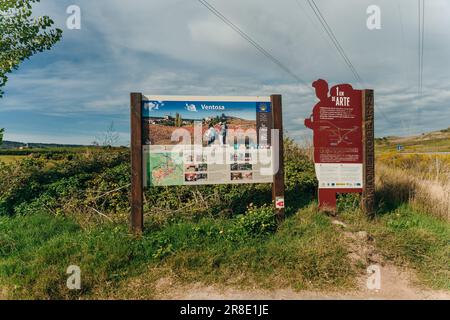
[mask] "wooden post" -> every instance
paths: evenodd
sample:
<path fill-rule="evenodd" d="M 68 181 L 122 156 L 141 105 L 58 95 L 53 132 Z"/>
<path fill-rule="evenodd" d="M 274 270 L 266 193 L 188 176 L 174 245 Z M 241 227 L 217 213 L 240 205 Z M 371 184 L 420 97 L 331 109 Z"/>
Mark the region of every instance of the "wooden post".
<path fill-rule="evenodd" d="M 142 233 L 144 224 L 143 220 L 143 161 L 142 138 L 142 93 L 131 93 L 130 99 L 131 101 L 131 177 L 131 228 L 134 233 L 138 235 Z"/>
<path fill-rule="evenodd" d="M 364 184 L 362 199 L 362 209 L 371 219 L 375 214 L 375 157 L 374 134 L 374 90 L 363 90 L 362 96 L 363 116 L 363 186 Z"/>
<path fill-rule="evenodd" d="M 284 220 L 285 211 L 284 207 L 285 205 L 284 192 L 285 194 L 284 179 L 284 152 L 283 135 L 282 112 L 282 99 L 281 95 L 271 95 L 271 108 L 273 125 L 271 129 L 275 129 L 279 131 L 279 136 L 278 140 L 272 139 L 273 152 L 278 152 L 278 171 L 275 173 L 272 186 L 272 195 L 275 207 L 275 212 L 277 217 L 278 223 Z M 282 202 L 282 207 L 276 203 L 281 204 Z"/>

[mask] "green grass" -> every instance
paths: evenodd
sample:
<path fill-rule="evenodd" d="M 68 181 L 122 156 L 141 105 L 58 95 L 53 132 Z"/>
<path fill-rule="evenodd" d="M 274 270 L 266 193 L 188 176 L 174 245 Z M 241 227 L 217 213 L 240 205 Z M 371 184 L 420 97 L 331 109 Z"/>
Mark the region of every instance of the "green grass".
<path fill-rule="evenodd" d="M 404 204 L 394 210 L 382 214 L 372 221 L 368 221 L 362 214 L 349 211 L 343 214 L 346 222 L 350 223 L 355 230 L 367 230 L 375 239 L 375 244 L 377 248 L 387 260 L 399 265 L 411 268 L 416 272 L 420 283 L 430 288 L 439 289 L 450 290 L 450 224 L 444 220 L 419 212 L 408 205 Z"/>
<path fill-rule="evenodd" d="M 7 288 L 9 298 L 54 299 L 98 298 L 152 298 L 156 297 L 155 284 L 160 277 L 170 274 L 179 285 L 200 282 L 206 285 L 230 285 L 244 288 L 255 287 L 271 289 L 278 288 L 342 290 L 354 287 L 359 268 L 351 265 L 342 233 L 330 223 L 330 218 L 316 211 L 314 204 L 285 219 L 277 231 L 271 231 L 269 218 L 261 209 L 255 214 L 233 218 L 202 218 L 197 221 L 174 220 L 163 225 L 153 224 L 149 218 L 147 232 L 139 240 L 129 234 L 126 225 L 107 223 L 84 230 L 71 219 L 42 213 L 32 215 L 9 217 L 0 217 L 0 287 Z M 414 211 L 406 205 L 386 213 L 372 221 L 367 221 L 363 215 L 350 209 L 351 204 L 344 203 L 342 217 L 354 231 L 366 230 L 374 237 L 377 248 L 389 261 L 409 267 L 416 271 L 422 284 L 432 288 L 450 290 L 450 227 L 448 223 Z M 66 270 L 69 265 L 79 265 L 82 271 L 82 291 L 69 291 L 66 287 Z"/>
<path fill-rule="evenodd" d="M 264 238 L 245 238 L 234 241 L 219 241 L 214 240 L 198 247 L 190 245 L 179 254 L 171 256 L 167 259 L 167 264 L 185 280 L 190 281 L 200 279 L 207 284 L 214 284 L 230 282 L 244 286 L 250 286 L 255 285 L 268 288 L 279 287 L 292 287 L 297 289 L 345 287 L 351 284 L 354 273 L 346 258 L 347 252 L 340 235 L 335 233 L 327 217 L 309 208 L 301 211 L 296 215 L 287 219 L 275 235 Z M 237 274 L 244 275 L 236 280 Z"/>
<path fill-rule="evenodd" d="M 421 141 L 408 141 L 400 143 L 393 143 L 391 142 L 383 144 L 377 144 L 376 149 L 377 152 L 397 152 L 397 145 L 400 144 L 405 148 L 400 153 L 404 152 L 409 153 L 418 153 L 441 152 L 450 152 L 450 139 L 446 138 L 441 139 L 436 139 Z"/>
<path fill-rule="evenodd" d="M 389 137 L 376 139 L 376 150 L 378 153 L 391 152 L 397 152 L 397 145 L 401 144 L 404 148 L 403 152 L 419 153 L 436 152 L 450 152 L 450 129 L 445 129 L 438 132 L 429 133 L 425 135 L 420 136 L 401 139 L 397 137 Z"/>
<path fill-rule="evenodd" d="M 200 281 L 206 284 L 233 284 L 243 286 L 277 287 L 310 288 L 343 288 L 352 286 L 355 272 L 348 262 L 344 243 L 327 218 L 310 207 L 287 219 L 275 233 L 254 232 L 255 224 L 239 217 L 232 219 L 207 218 L 196 221 L 176 221 L 155 229 L 149 229 L 139 240 L 130 236 L 125 225 L 105 224 L 85 231 L 70 219 L 39 213 L 27 216 L 0 217 L 0 285 L 7 288 L 8 296 L 14 298 L 70 299 L 84 297 L 106 297 L 126 291 L 130 279 L 141 278 L 154 278 L 155 274 L 145 274 L 149 268 L 165 268 L 173 271 L 179 281 L 187 283 Z M 65 271 L 69 265 L 79 265 L 82 271 L 82 292 L 69 291 L 65 286 L 67 278 Z M 144 296 L 150 299 L 154 294 L 152 287 Z M 145 294 L 138 290 L 133 296 Z"/>
<path fill-rule="evenodd" d="M 26 157 L 24 156 L 14 156 L 4 155 L 0 155 L 0 162 L 3 162 L 8 164 L 11 163 L 17 162 Z"/>

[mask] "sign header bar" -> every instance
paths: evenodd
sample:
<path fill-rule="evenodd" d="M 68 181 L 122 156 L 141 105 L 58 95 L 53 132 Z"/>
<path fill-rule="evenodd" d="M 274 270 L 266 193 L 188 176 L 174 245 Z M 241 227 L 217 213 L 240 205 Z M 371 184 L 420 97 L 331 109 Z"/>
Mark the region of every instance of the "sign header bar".
<path fill-rule="evenodd" d="M 147 95 L 143 95 L 143 101 L 188 101 L 211 102 L 267 102 L 271 102 L 270 97 L 266 96 L 169 96 Z"/>

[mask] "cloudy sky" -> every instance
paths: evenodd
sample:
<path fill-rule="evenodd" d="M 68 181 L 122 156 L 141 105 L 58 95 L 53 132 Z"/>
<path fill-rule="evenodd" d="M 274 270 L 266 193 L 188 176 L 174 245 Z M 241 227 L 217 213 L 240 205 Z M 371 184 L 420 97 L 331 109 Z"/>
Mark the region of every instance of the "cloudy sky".
<path fill-rule="evenodd" d="M 129 144 L 129 93 L 135 91 L 153 95 L 266 95 L 277 93 L 283 94 L 285 126 L 289 136 L 301 141 L 309 137 L 309 130 L 304 128 L 303 121 L 316 102 L 311 83 L 318 78 L 327 79 L 331 84 L 352 83 L 355 88 L 374 88 L 376 97 L 376 136 L 407 135 L 450 127 L 450 0 L 426 0 L 423 85 L 423 96 L 418 98 L 418 13 L 417 0 L 315 0 L 317 4 L 363 81 L 357 82 L 323 30 L 306 0 L 209 0 L 221 13 L 243 30 L 301 79 L 297 80 L 274 64 L 209 11 L 196 0 L 43 0 L 35 8 L 36 15 L 49 14 L 64 32 L 62 40 L 51 51 L 34 56 L 9 77 L 5 97 L 0 100 L 0 127 L 6 127 L 5 139 L 28 142 L 89 143 L 106 131 L 112 121 L 120 136 L 120 144 Z M 81 8 L 81 30 L 67 30 L 67 7 L 73 3 Z M 370 4 L 381 7 L 381 30 L 368 30 L 366 9 Z"/>

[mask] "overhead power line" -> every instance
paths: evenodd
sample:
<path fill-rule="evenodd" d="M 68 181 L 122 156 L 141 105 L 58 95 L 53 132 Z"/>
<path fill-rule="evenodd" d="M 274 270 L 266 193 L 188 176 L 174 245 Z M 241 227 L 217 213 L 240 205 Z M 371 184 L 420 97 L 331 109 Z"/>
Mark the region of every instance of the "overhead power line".
<path fill-rule="evenodd" d="M 329 37 L 337 50 L 339 54 L 343 59 L 346 64 L 353 75 L 358 82 L 362 83 L 363 81 L 353 64 L 350 60 L 342 47 L 340 43 L 337 39 L 332 29 L 327 22 L 314 0 L 307 0 L 309 5 Z"/>
<path fill-rule="evenodd" d="M 310 22 L 312 26 L 313 26 L 323 39 L 329 46 L 331 49 L 335 49 L 334 46 L 324 30 L 318 23 L 308 12 L 307 8 L 303 3 L 304 1 L 306 5 L 306 0 L 295 0 L 296 3 L 299 9 L 307 18 Z"/>
<path fill-rule="evenodd" d="M 326 34 L 328 35 L 339 54 L 343 59 L 345 63 L 354 76 L 356 80 L 362 84 L 363 81 L 356 69 L 346 54 L 344 50 L 335 36 L 331 28 L 324 17 L 314 0 L 304 0 L 307 1 L 312 10 L 321 24 Z M 377 104 L 377 108 L 384 119 L 390 124 L 394 124 L 386 115 L 381 107 Z M 297 4 L 301 6 L 300 1 L 296 0 Z"/>
<path fill-rule="evenodd" d="M 248 42 L 267 58 L 270 60 L 281 69 L 288 74 L 297 81 L 301 83 L 306 84 L 306 82 L 292 71 L 278 59 L 275 57 L 241 29 L 227 18 L 218 10 L 207 1 L 205 0 L 198 0 L 200 3 L 221 20 L 237 33 L 245 40 Z"/>
<path fill-rule="evenodd" d="M 424 53 L 425 31 L 425 0 L 418 0 L 418 93 L 421 97 L 423 90 L 423 77 L 424 57 Z"/>
<path fill-rule="evenodd" d="M 416 1 L 418 2 L 418 70 L 418 94 L 420 97 L 421 79 L 421 0 Z"/>
<path fill-rule="evenodd" d="M 423 77 L 424 59 L 424 52 L 425 34 L 425 0 L 422 0 L 422 33 L 421 52 L 421 93 L 422 95 L 423 83 Z"/>

